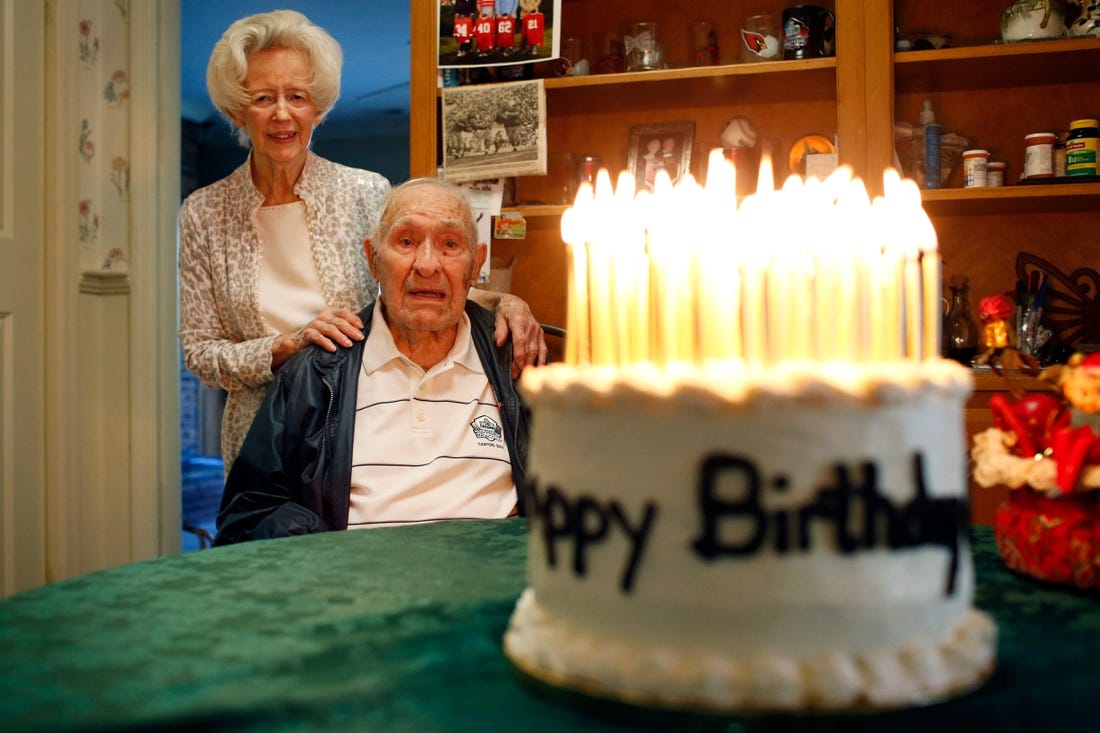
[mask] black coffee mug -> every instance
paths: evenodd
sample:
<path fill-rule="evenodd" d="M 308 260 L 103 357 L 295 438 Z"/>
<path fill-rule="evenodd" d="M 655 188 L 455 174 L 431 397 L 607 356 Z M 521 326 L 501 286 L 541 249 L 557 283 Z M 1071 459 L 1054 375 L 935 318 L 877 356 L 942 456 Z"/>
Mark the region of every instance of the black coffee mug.
<path fill-rule="evenodd" d="M 835 15 L 826 8 L 812 5 L 799 5 L 784 9 L 782 14 L 784 59 L 796 59 L 830 57 L 835 55 Z"/>

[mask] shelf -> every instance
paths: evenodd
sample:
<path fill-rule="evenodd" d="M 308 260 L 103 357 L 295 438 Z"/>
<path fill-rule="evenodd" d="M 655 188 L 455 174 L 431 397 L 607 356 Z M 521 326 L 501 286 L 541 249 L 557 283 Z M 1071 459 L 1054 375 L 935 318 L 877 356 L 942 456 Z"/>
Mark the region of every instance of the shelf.
<path fill-rule="evenodd" d="M 1081 184 L 1019 185 L 990 188 L 950 188 L 921 191 L 925 210 L 934 215 L 1007 214 L 1095 211 L 1100 210 L 1100 183 Z"/>
<path fill-rule="evenodd" d="M 1008 88 L 1026 86 L 1096 82 L 1100 76 L 1100 38 L 1073 38 L 1044 41 L 1009 43 L 930 50 L 899 52 L 894 55 L 896 90 L 904 93 L 935 91 Z"/>
<path fill-rule="evenodd" d="M 648 99 L 663 107 L 677 107 L 708 99 L 715 105 L 728 105 L 734 100 L 752 99 L 755 105 L 793 100 L 833 102 L 837 98 L 836 59 L 830 58 L 800 61 L 782 61 L 703 68 L 678 69 L 565 79 L 547 80 L 547 92 L 557 104 L 618 104 L 637 104 Z"/>
<path fill-rule="evenodd" d="M 527 218 L 546 217 L 561 216 L 569 206 L 564 204 L 560 205 L 544 204 L 519 204 L 503 207 L 501 211 L 517 211 Z"/>
<path fill-rule="evenodd" d="M 993 188 L 948 188 L 921 191 L 925 210 L 934 215 L 1016 214 L 1089 211 L 1100 210 L 1100 183 L 1083 184 L 1059 184 L 997 187 Z M 564 205 L 521 205 L 506 208 L 519 211 L 527 218 L 561 216 L 568 206 Z"/>
<path fill-rule="evenodd" d="M 558 102 L 574 98 L 579 101 L 596 100 L 606 105 L 609 97 L 639 97 L 659 93 L 662 104 L 667 104 L 670 94 L 687 97 L 706 94 L 726 96 L 736 94 L 764 102 L 791 99 L 836 99 L 836 58 L 823 58 L 791 61 L 777 61 L 704 67 L 695 67 L 581 76 L 551 77 L 543 79 L 546 90 Z"/>
<path fill-rule="evenodd" d="M 1020 370 L 1004 370 L 999 374 L 990 368 L 971 369 L 974 380 L 974 392 L 1001 392 L 1013 389 L 1029 392 L 1046 392 L 1052 389 L 1051 384 L 1035 375 L 1029 374 Z"/>
<path fill-rule="evenodd" d="M 703 79 L 725 79 L 729 78 L 752 79 L 767 77 L 768 82 L 774 82 L 781 78 L 785 81 L 794 77 L 806 76 L 812 79 L 835 77 L 836 58 L 822 58 L 791 61 L 772 61 L 747 64 L 732 64 L 717 66 L 676 68 L 659 70 L 551 78 L 545 80 L 546 89 L 578 88 L 595 86 L 662 83 Z"/>

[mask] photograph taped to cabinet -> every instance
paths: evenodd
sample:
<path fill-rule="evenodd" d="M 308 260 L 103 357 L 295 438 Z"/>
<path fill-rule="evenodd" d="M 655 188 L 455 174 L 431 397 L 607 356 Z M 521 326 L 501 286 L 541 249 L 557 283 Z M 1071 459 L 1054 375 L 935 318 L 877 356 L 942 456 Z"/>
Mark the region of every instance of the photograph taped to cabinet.
<path fill-rule="evenodd" d="M 547 171 L 546 136 L 546 104 L 543 80 L 444 88 L 442 94 L 443 177 L 455 182 L 524 175 L 545 175 Z"/>
<path fill-rule="evenodd" d="M 691 120 L 653 125 L 635 125 L 630 130 L 629 171 L 635 177 L 637 191 L 647 190 L 652 192 L 658 171 L 665 170 L 674 184 L 690 171 L 695 124 Z"/>
<path fill-rule="evenodd" d="M 484 66 L 501 66 L 539 62 L 560 57 L 560 36 L 561 0 L 441 0 L 438 6 L 438 52 L 437 65 L 439 69 Z"/>

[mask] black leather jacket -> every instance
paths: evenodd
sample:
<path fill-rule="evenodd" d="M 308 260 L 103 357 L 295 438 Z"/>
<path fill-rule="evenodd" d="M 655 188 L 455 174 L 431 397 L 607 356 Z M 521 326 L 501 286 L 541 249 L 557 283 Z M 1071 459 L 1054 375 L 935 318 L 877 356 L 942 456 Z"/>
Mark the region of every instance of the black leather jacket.
<path fill-rule="evenodd" d="M 317 346 L 302 350 L 282 366 L 267 393 L 228 476 L 217 521 L 216 546 L 251 540 L 347 529 L 355 406 L 359 370 L 366 339 L 331 353 Z M 511 379 L 512 347 L 510 340 L 498 349 L 493 339 L 494 315 L 468 300 L 465 310 L 471 321 L 471 337 L 499 403 L 520 513 L 524 512 L 524 488 L 528 435 L 528 416 Z M 369 335 L 373 303 L 359 313 Z"/>

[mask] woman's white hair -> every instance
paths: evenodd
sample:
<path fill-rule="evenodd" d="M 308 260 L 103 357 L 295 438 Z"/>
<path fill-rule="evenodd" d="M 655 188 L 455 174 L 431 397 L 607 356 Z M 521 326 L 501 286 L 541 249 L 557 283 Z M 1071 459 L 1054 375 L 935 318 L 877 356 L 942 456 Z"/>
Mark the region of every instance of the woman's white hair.
<path fill-rule="evenodd" d="M 343 54 L 339 43 L 324 29 L 314 24 L 304 14 L 291 10 L 278 10 L 246 17 L 236 21 L 228 28 L 214 47 L 208 64 L 206 77 L 208 93 L 214 105 L 226 120 L 235 127 L 233 116 L 240 118 L 250 102 L 249 93 L 243 84 L 248 72 L 248 56 L 256 52 L 274 48 L 296 49 L 306 55 L 312 71 L 307 90 L 322 120 L 339 98 Z M 237 140 L 247 148 L 250 143 L 247 131 L 243 126 L 236 129 Z"/>

